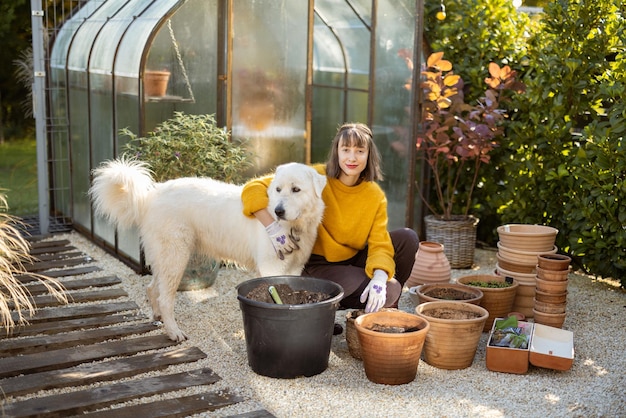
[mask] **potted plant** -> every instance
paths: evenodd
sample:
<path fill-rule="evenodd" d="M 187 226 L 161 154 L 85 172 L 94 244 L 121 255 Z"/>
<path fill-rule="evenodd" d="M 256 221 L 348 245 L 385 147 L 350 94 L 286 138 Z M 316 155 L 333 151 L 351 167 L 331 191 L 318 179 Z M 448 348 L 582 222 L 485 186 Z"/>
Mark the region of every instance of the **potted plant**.
<path fill-rule="evenodd" d="M 181 177 L 209 177 L 226 182 L 235 183 L 244 181 L 244 173 L 252 164 L 250 155 L 245 149 L 243 143 L 235 143 L 230 140 L 230 133 L 225 129 L 218 127 L 214 115 L 192 115 L 174 111 L 174 116 L 158 125 L 155 129 L 144 137 L 139 137 L 127 128 L 120 129 L 120 135 L 130 138 L 129 142 L 122 148 L 125 156 L 135 158 L 148 164 L 156 181 L 161 182 Z M 192 256 L 178 290 L 192 290 L 208 287 L 215 281 L 219 267 L 219 261 L 209 260 L 197 254 Z"/>
<path fill-rule="evenodd" d="M 426 70 L 421 73 L 424 77 L 421 85 L 424 93 L 424 100 L 422 112 L 422 131 L 416 141 L 419 158 L 423 159 L 432 173 L 432 187 L 436 202 L 432 203 L 427 192 L 417 187 L 421 197 L 431 214 L 425 217 L 427 240 L 443 243 L 452 268 L 464 268 L 472 266 L 478 219 L 470 214 L 473 190 L 477 187 L 481 165 L 490 163 L 490 154 L 504 134 L 503 122 L 508 114 L 499 105 L 507 99 L 510 92 L 522 92 L 525 86 L 516 80 L 516 73 L 508 66 L 501 67 L 494 63 L 489 64 L 489 76 L 485 80 L 487 87 L 483 97 L 475 104 L 464 103 L 463 80 L 452 71 L 452 64 L 443 58 L 443 52 L 435 52 L 428 57 Z"/>

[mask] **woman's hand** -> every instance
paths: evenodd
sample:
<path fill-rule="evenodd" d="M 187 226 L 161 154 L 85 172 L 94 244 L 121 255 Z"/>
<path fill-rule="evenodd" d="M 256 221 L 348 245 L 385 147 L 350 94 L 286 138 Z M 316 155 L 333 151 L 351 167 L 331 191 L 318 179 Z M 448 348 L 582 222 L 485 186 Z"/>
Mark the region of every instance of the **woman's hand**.
<path fill-rule="evenodd" d="M 373 276 L 370 281 L 370 282 L 361 295 L 360 299 L 361 303 L 367 302 L 365 309 L 365 313 L 376 312 L 382 308 L 386 301 L 386 285 L 388 277 L 387 273 L 382 270 L 376 269 Z"/>

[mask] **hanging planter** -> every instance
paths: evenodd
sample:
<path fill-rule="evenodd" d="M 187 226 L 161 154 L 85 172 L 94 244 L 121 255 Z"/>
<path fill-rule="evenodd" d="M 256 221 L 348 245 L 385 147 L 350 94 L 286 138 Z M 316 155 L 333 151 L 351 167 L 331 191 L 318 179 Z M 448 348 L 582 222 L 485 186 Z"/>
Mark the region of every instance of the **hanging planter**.
<path fill-rule="evenodd" d="M 482 307 L 472 304 L 460 302 L 438 301 L 424 303 L 416 307 L 416 314 L 428 320 L 430 327 L 424 346 L 424 360 L 434 367 L 453 370 L 470 367 L 473 362 L 486 320 L 489 316 L 489 312 Z"/>
<path fill-rule="evenodd" d="M 375 383 L 394 385 L 409 383 L 415 379 L 425 339 L 430 326 L 427 320 L 416 315 L 400 311 L 381 311 L 362 315 L 356 318 L 355 322 L 366 375 L 369 380 Z"/>
<path fill-rule="evenodd" d="M 162 97 L 166 95 L 167 88 L 169 80 L 171 73 L 168 71 L 161 71 L 147 70 L 144 74 L 144 91 L 146 96 L 151 97 Z"/>
<path fill-rule="evenodd" d="M 243 322 L 249 365 L 255 373 L 265 376 L 277 378 L 293 378 L 301 376 L 312 376 L 320 373 L 327 369 L 334 326 L 335 314 L 343 294 L 343 288 L 332 281 L 300 276 L 277 276 L 252 279 L 237 285 L 238 298 L 243 317 Z M 311 303 L 287 304 L 287 297 L 282 297 L 283 304 L 271 302 L 269 287 L 278 288 L 285 285 L 297 292 L 324 294 L 327 299 Z M 262 287 L 266 289 L 264 301 L 252 297 L 252 293 Z"/>

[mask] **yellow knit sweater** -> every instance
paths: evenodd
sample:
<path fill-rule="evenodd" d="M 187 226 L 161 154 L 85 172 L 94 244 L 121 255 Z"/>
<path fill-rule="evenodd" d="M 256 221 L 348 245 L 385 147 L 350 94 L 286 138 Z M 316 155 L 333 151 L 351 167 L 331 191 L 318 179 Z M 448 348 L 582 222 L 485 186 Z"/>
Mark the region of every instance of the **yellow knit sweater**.
<path fill-rule="evenodd" d="M 387 228 L 387 202 L 385 194 L 376 182 L 364 182 L 352 187 L 346 186 L 338 179 L 328 178 L 327 186 L 323 190 L 322 197 L 326 206 L 322 222 L 318 229 L 318 235 L 312 253 L 323 256 L 329 262 L 347 261 L 368 245 L 368 255 L 365 269 L 368 276 L 372 278 L 374 269 L 380 269 L 386 271 L 390 279 L 395 274 L 394 249 Z M 243 211 L 246 216 L 253 216 L 254 212 L 266 208 L 269 202 L 267 191 L 274 175 L 269 175 L 248 181 L 242 192 Z M 325 165 L 317 164 L 313 166 L 320 174 L 325 175 Z"/>

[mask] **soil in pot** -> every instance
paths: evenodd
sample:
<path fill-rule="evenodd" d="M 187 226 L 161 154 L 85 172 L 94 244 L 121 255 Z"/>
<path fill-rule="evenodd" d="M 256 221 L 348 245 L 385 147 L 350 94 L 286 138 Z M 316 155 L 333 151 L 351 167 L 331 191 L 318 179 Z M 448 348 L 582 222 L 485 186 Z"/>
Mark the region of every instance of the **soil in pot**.
<path fill-rule="evenodd" d="M 459 320 L 480 318 L 482 315 L 476 312 L 459 310 L 460 309 L 436 308 L 423 312 L 424 315 L 429 316 L 434 318 L 445 319 Z"/>
<path fill-rule="evenodd" d="M 294 290 L 287 284 L 276 284 L 273 285 L 284 304 L 298 305 L 302 304 L 317 303 L 329 299 L 330 295 L 324 293 L 305 290 Z M 274 303 L 269 292 L 270 283 L 262 283 L 247 293 L 246 298 L 253 300 L 268 303 Z"/>
<path fill-rule="evenodd" d="M 242 314 L 244 331 L 249 365 L 255 373 L 265 376 L 277 378 L 295 378 L 301 376 L 312 376 L 320 373 L 327 369 L 334 327 L 335 314 L 343 294 L 342 287 L 332 281 L 300 276 L 275 276 L 252 279 L 237 285 L 237 297 Z M 275 303 L 271 297 L 265 298 L 265 293 L 269 294 L 269 286 L 274 286 L 283 303 Z M 265 301 L 254 300 L 255 296 Z"/>
<path fill-rule="evenodd" d="M 466 300 L 473 299 L 476 297 L 474 294 L 457 289 L 447 288 L 435 288 L 424 292 L 425 295 L 433 298 L 445 300 Z"/>

